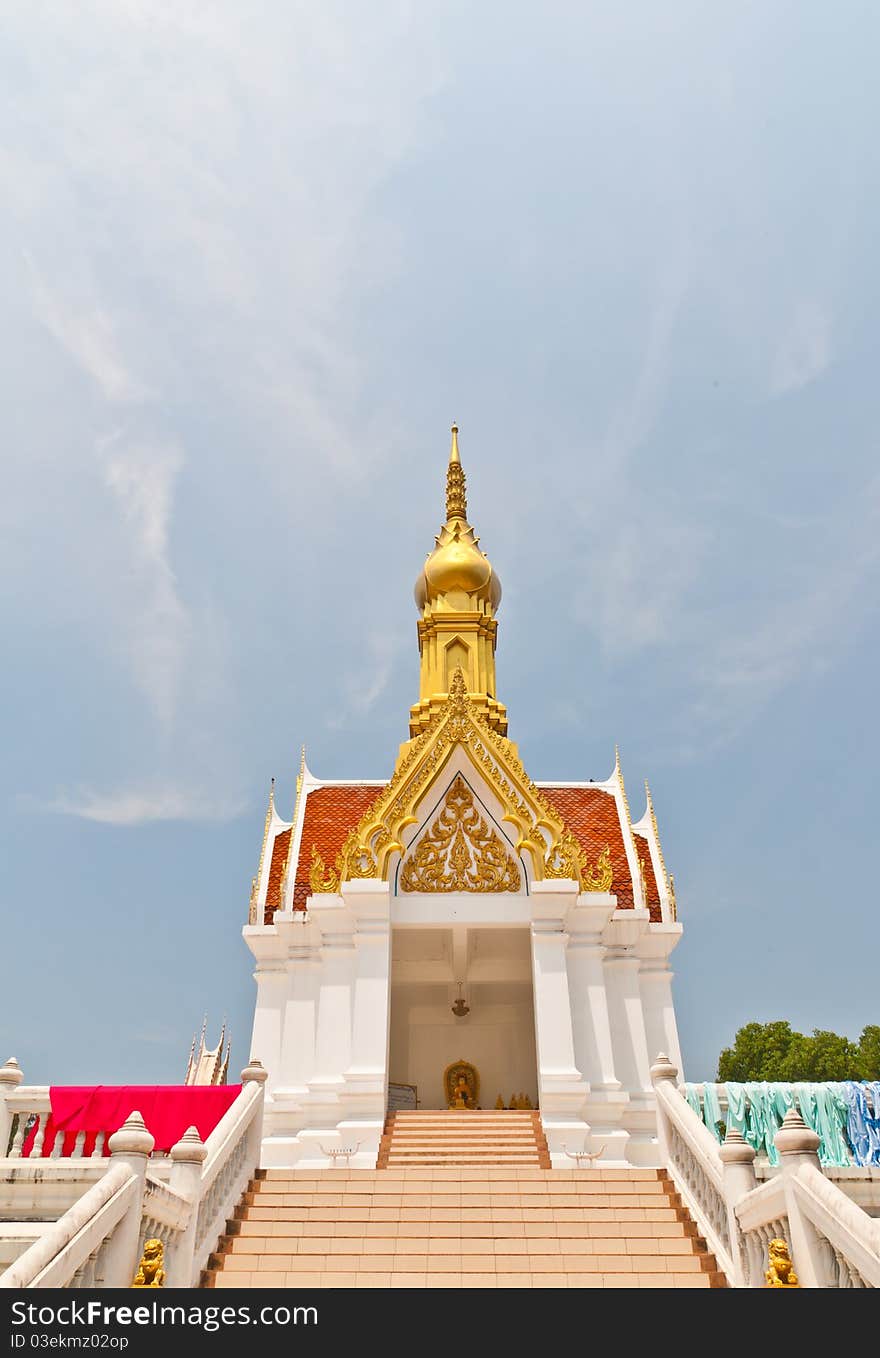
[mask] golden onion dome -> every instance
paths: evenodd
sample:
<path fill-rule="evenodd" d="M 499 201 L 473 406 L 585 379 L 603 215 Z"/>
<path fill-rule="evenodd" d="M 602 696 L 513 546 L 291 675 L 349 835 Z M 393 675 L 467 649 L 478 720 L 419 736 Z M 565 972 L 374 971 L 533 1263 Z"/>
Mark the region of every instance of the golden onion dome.
<path fill-rule="evenodd" d="M 466 481 L 459 454 L 457 425 L 453 425 L 451 454 L 447 471 L 446 521 L 436 539 L 436 546 L 429 555 L 415 585 L 415 599 L 420 611 L 429 601 L 455 593 L 462 593 L 470 599 L 488 602 L 494 612 L 501 600 L 501 584 L 486 554 L 479 549 L 479 540 L 467 520 Z"/>

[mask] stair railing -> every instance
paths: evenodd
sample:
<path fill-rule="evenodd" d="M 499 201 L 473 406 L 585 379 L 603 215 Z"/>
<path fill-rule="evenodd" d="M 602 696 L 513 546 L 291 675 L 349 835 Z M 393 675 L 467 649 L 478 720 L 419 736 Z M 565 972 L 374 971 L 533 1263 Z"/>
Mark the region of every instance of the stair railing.
<path fill-rule="evenodd" d="M 798 1110 L 790 1108 L 774 1139 L 780 1158 L 780 1174 L 758 1186 L 754 1169 L 755 1151 L 731 1126 L 720 1146 L 676 1086 L 677 1070 L 662 1053 L 651 1068 L 657 1100 L 658 1141 L 671 1177 L 732 1287 L 761 1287 L 773 1285 L 774 1270 L 768 1268 L 771 1241 L 784 1242 L 801 1287 L 880 1287 L 880 1223 L 851 1200 L 822 1170 L 818 1158 L 819 1137 L 806 1126 Z"/>
<path fill-rule="evenodd" d="M 266 1071 L 253 1059 L 242 1073 L 242 1090 L 205 1143 L 191 1127 L 170 1151 L 171 1171 L 168 1183 L 149 1170 L 149 1158 L 155 1142 L 136 1111 L 109 1140 L 110 1161 L 98 1180 L 0 1275 L 0 1288 L 102 1288 L 131 1286 L 147 1241 L 160 1241 L 165 1286 L 194 1288 L 247 1186 L 259 1166 Z M 43 1158 L 41 1176 L 70 1175 L 70 1160 L 63 1165 Z M 17 1109 L 0 1129 L 8 1143 L 18 1134 L 11 1120 L 27 1110 Z M 14 1096 L 21 1079 L 8 1083 Z"/>

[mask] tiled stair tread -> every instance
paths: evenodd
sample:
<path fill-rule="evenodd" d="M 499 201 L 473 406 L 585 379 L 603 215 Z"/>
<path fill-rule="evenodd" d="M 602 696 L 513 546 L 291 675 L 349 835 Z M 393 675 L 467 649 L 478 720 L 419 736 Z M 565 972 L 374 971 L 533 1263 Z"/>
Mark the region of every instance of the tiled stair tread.
<path fill-rule="evenodd" d="M 377 1170 L 405 1167 L 477 1167 L 481 1164 L 550 1168 L 549 1153 L 539 1114 L 535 1111 L 508 1110 L 407 1110 L 387 1116 L 377 1160 Z"/>
<path fill-rule="evenodd" d="M 318 1287 L 661 1288 L 726 1287 L 726 1282 L 679 1199 L 667 1174 L 661 1170 L 554 1170 L 508 1166 L 482 1169 L 426 1168 L 398 1170 L 266 1170 L 252 1184 L 202 1280 L 205 1287 Z"/>

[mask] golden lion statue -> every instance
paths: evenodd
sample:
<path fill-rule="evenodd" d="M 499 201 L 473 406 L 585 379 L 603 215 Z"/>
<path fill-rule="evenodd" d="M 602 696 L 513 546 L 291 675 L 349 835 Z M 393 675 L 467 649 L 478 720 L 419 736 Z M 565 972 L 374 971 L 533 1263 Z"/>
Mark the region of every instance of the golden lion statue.
<path fill-rule="evenodd" d="M 770 1241 L 768 1247 L 768 1258 L 769 1266 L 765 1273 L 766 1287 L 800 1287 L 799 1281 L 792 1264 L 787 1243 L 782 1239 L 777 1238 Z"/>
<path fill-rule="evenodd" d="M 164 1267 L 164 1246 L 162 1240 L 155 1238 L 145 1240 L 143 1254 L 131 1288 L 159 1287 L 164 1286 L 166 1275 Z"/>

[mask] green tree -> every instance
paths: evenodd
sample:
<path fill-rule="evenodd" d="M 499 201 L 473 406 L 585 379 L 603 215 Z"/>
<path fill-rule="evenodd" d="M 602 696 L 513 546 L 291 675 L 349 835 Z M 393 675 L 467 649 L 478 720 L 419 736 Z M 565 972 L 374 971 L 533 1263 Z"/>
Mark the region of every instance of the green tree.
<path fill-rule="evenodd" d="M 755 1022 L 744 1025 L 736 1034 L 733 1047 L 724 1049 L 719 1058 L 718 1081 L 783 1080 L 789 1077 L 784 1073 L 786 1060 L 794 1038 L 802 1036 L 793 1032 L 789 1023 L 782 1020 L 764 1024 Z"/>
<path fill-rule="evenodd" d="M 748 1023 L 737 1031 L 733 1046 L 723 1050 L 719 1058 L 718 1081 L 836 1081 L 848 1079 L 880 1079 L 880 1025 L 865 1026 L 858 1044 L 848 1038 L 827 1030 L 815 1030 L 808 1036 L 794 1030 L 787 1021 L 778 1020 L 768 1023 Z"/>
<path fill-rule="evenodd" d="M 836 1081 L 857 1078 L 860 1064 L 858 1046 L 849 1039 L 827 1030 L 815 1030 L 810 1037 L 796 1032 L 784 1063 L 785 1074 L 781 1078 L 791 1081 Z"/>
<path fill-rule="evenodd" d="M 880 1080 L 880 1025 L 866 1025 L 859 1039 L 859 1078 L 863 1080 Z"/>

